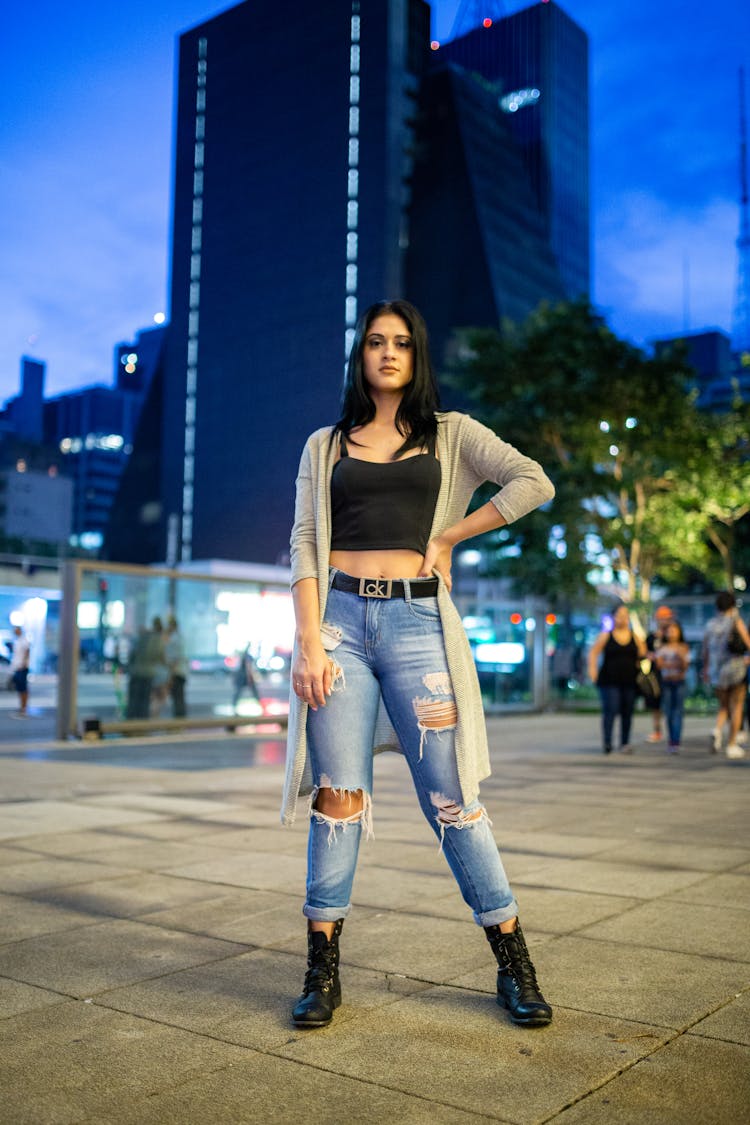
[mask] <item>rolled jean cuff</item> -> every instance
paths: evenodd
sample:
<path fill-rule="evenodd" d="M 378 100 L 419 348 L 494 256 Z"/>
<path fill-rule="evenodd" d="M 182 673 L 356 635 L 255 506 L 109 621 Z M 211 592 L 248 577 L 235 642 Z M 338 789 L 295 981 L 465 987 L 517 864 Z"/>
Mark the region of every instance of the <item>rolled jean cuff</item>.
<path fill-rule="evenodd" d="M 484 912 L 479 914 L 473 911 L 473 917 L 478 926 L 486 927 L 496 925 L 510 920 L 518 916 L 518 906 L 514 898 L 509 905 L 489 911 Z"/>
<path fill-rule="evenodd" d="M 303 907 L 303 915 L 311 921 L 322 922 L 334 922 L 347 917 L 351 910 L 351 902 L 344 907 L 335 907 L 319 908 L 305 904 Z"/>

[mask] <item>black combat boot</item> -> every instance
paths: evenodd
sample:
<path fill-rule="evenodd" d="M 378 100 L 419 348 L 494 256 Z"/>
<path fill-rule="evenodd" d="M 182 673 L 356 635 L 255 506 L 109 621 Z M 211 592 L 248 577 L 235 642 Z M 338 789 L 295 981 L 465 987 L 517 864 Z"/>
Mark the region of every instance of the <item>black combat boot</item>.
<path fill-rule="evenodd" d="M 545 1000 L 538 987 L 535 970 L 527 948 L 519 921 L 512 933 L 502 933 L 499 925 L 485 927 L 485 933 L 498 963 L 497 990 L 497 1002 L 508 1009 L 512 1020 L 518 1024 L 531 1027 L 547 1026 L 552 1018 L 552 1010 Z"/>
<path fill-rule="evenodd" d="M 339 962 L 339 936 L 343 927 L 343 919 L 339 919 L 335 924 L 333 935 L 329 941 L 323 931 L 308 930 L 308 964 L 303 991 L 292 1014 L 295 1025 L 304 1028 L 313 1028 L 325 1026 L 331 1021 L 334 1011 L 341 1003 L 341 990 L 338 970 Z"/>

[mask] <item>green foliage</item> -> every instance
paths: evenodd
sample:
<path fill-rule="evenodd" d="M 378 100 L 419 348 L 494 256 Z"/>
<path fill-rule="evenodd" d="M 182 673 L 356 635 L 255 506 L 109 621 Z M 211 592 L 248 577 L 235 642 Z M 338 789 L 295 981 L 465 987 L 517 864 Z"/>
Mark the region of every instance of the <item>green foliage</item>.
<path fill-rule="evenodd" d="M 563 597 L 581 591 L 599 555 L 600 575 L 617 585 L 627 603 L 648 605 L 655 578 L 676 583 L 695 571 L 727 584 L 736 525 L 750 508 L 747 467 L 747 408 L 727 416 L 705 415 L 697 409 L 691 387 L 694 376 L 679 348 L 654 357 L 616 337 L 586 301 L 541 307 L 520 326 L 505 324 L 502 333 L 486 329 L 466 331 L 463 364 L 450 381 L 471 403 L 475 416 L 542 464 L 558 490 L 549 511 L 535 513 L 510 530 L 523 557 L 497 559 L 500 572 L 522 579 L 525 591 Z"/>

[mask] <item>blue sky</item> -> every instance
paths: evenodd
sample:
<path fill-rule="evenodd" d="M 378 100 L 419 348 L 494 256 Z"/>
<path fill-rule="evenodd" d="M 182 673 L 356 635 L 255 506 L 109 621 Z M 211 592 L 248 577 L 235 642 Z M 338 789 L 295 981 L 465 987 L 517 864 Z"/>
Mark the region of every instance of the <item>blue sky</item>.
<path fill-rule="evenodd" d="M 113 346 L 152 323 L 153 314 L 166 309 L 176 35 L 228 6 L 211 0 L 118 0 L 117 4 L 90 0 L 13 4 L 4 18 L 4 80 L 0 94 L 0 400 L 16 392 L 20 356 L 25 353 L 47 361 L 47 394 L 111 378 Z M 738 226 L 738 68 L 743 63 L 750 88 L 750 4 L 745 0 L 661 0 L 565 0 L 561 6 L 589 33 L 591 57 L 593 296 L 615 331 L 640 344 L 655 336 L 711 326 L 731 330 Z M 447 39 L 459 4 L 458 0 L 433 3 L 433 36 Z M 506 13 L 527 6 L 506 0 Z"/>

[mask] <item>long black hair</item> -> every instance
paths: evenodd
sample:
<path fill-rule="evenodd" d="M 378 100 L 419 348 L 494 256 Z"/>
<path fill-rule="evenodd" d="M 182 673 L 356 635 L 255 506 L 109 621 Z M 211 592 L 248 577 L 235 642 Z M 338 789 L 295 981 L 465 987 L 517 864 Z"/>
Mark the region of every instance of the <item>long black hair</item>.
<path fill-rule="evenodd" d="M 439 408 L 439 393 L 431 362 L 426 324 L 417 309 L 406 300 L 396 299 L 374 303 L 363 313 L 357 324 L 344 384 L 341 415 L 334 427 L 331 437 L 332 442 L 338 433 L 348 437 L 353 428 L 365 425 L 373 419 L 376 412 L 364 374 L 363 353 L 367 334 L 374 319 L 384 315 L 396 315 L 405 322 L 411 335 L 413 352 L 413 377 L 405 388 L 395 418 L 396 428 L 405 439 L 403 444 L 394 455 L 394 459 L 411 448 L 433 447 L 437 431 L 437 421 L 435 413 Z"/>

